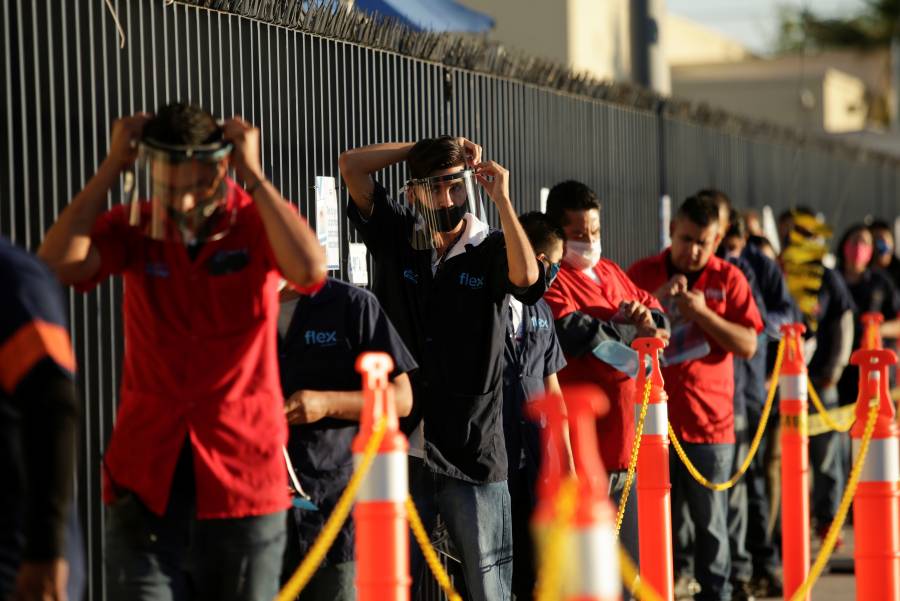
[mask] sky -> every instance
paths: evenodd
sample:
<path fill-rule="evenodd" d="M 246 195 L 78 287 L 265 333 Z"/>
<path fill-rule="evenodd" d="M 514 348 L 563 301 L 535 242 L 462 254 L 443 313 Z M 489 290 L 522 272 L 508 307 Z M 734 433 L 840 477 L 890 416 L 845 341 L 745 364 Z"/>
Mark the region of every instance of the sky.
<path fill-rule="evenodd" d="M 756 53 L 765 54 L 771 52 L 778 32 L 778 10 L 780 6 L 789 6 L 799 8 L 807 7 L 817 14 L 828 17 L 838 17 L 856 13 L 865 4 L 864 0 L 666 0 L 666 8 L 670 12 L 700 23 L 742 43 Z"/>

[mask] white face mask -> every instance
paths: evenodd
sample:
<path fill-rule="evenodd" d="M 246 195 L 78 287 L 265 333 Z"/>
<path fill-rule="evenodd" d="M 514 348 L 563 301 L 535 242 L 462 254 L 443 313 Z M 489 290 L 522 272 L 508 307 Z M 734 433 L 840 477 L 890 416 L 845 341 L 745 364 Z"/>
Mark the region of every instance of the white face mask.
<path fill-rule="evenodd" d="M 601 243 L 599 240 L 592 243 L 566 240 L 566 249 L 564 261 L 571 266 L 576 269 L 582 270 L 594 267 L 599 261 L 601 257 Z"/>

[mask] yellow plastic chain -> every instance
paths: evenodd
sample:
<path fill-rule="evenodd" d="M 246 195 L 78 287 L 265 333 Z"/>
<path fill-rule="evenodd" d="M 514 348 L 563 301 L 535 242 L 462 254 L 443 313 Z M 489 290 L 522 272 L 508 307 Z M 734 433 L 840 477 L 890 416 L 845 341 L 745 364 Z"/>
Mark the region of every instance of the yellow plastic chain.
<path fill-rule="evenodd" d="M 853 465 L 847 485 L 839 507 L 826 535 L 825 539 L 807 578 L 791 597 L 791 601 L 800 601 L 806 598 L 819 577 L 832 553 L 837 539 L 847 516 L 850 505 L 855 495 L 862 470 L 874 430 L 880 407 L 880 400 L 876 397 L 870 401 L 864 433 L 860 444 L 859 455 Z"/>
<path fill-rule="evenodd" d="M 689 473 L 699 484 L 713 491 L 724 491 L 734 486 L 745 474 L 759 448 L 770 415 L 778 385 L 778 381 L 784 354 L 785 337 L 779 343 L 767 398 L 761 414 L 760 421 L 751 443 L 749 451 L 742 464 L 737 471 L 729 480 L 719 483 L 713 483 L 706 479 L 692 463 L 686 454 L 676 436 L 670 422 L 668 426 L 669 436 L 673 447 Z"/>
<path fill-rule="evenodd" d="M 824 423 L 829 428 L 834 431 L 843 433 L 848 432 L 855 422 L 855 415 L 845 424 L 839 424 L 832 418 L 828 410 L 825 408 L 813 386 L 812 381 L 808 378 L 808 387 L 809 397 Z"/>
<path fill-rule="evenodd" d="M 347 518 L 358 491 L 373 462 L 387 429 L 387 419 L 383 415 L 376 424 L 363 452 L 360 462 L 319 535 L 307 554 L 290 579 L 277 595 L 276 601 L 294 601 L 314 574 Z"/>
<path fill-rule="evenodd" d="M 410 527 L 423 553 L 426 562 L 439 585 L 450 601 L 462 601 L 461 597 L 453 586 L 448 573 L 443 568 L 432 546 L 423 524 L 411 496 L 405 501 Z"/>
<path fill-rule="evenodd" d="M 615 534 L 616 540 L 618 540 L 631 487 L 633 483 L 643 431 L 644 424 L 649 402 L 652 386 L 650 378 L 648 376 L 644 388 L 641 409 L 637 426 L 625 484 L 617 511 L 615 530 Z"/>
<path fill-rule="evenodd" d="M 639 573 L 638 569 L 625 549 L 619 546 L 619 554 L 620 568 L 623 581 L 630 592 L 639 601 L 664 601 L 662 596 L 654 589 L 639 578 Z"/>
<path fill-rule="evenodd" d="M 544 547 L 539 549 L 539 567 L 535 595 L 536 601 L 555 601 L 561 598 L 562 570 L 566 563 L 565 557 L 567 533 L 575 512 L 577 497 L 577 482 L 574 478 L 568 477 L 561 484 L 555 500 L 555 513 L 554 518 L 543 540 L 538 536 L 538 545 Z"/>

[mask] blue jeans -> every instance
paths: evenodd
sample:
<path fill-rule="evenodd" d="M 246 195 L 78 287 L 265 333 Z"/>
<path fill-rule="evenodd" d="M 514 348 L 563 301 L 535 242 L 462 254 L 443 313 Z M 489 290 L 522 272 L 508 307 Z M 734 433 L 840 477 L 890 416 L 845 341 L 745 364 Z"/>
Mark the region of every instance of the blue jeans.
<path fill-rule="evenodd" d="M 844 449 L 841 438 L 850 438 L 847 434 L 832 431 L 810 437 L 809 442 L 809 460 L 813 483 L 812 505 L 811 512 L 819 528 L 827 527 L 833 520 L 837 511 L 844 488 L 846 475 L 842 454 Z M 828 410 L 838 406 L 838 390 L 834 386 L 820 390 L 822 403 Z"/>
<path fill-rule="evenodd" d="M 752 558 L 747 548 L 746 542 L 748 525 L 748 488 L 745 476 L 727 491 L 728 499 L 728 528 L 731 559 L 731 581 L 749 582 L 753 575 L 753 565 Z M 747 418 L 745 414 L 735 414 L 735 432 L 736 442 L 732 474 L 736 472 L 746 457 L 749 451 L 749 444 L 752 433 L 748 431 Z"/>
<path fill-rule="evenodd" d="M 714 492 L 698 484 L 688 472 L 675 452 L 670 454 L 670 468 L 672 484 L 672 515 L 675 551 L 692 559 L 694 576 L 703 589 L 695 598 L 701 600 L 730 601 L 732 590 L 730 579 L 730 554 L 727 519 L 728 515 L 728 499 L 726 491 Z M 682 443 L 686 454 L 701 473 L 710 481 L 723 481 L 730 477 L 734 459 L 735 444 L 704 444 Z M 684 531 L 685 512 L 693 524 L 693 553 L 683 550 L 684 542 L 678 534 Z"/>
<path fill-rule="evenodd" d="M 510 497 L 507 482 L 475 484 L 435 473 L 428 469 L 420 459 L 409 457 L 409 478 L 410 490 L 426 531 L 432 533 L 439 513 L 447 527 L 451 541 L 461 556 L 469 598 L 473 601 L 509 601 L 511 594 L 512 572 L 512 526 Z M 422 573 L 423 558 L 417 542 L 411 536 L 410 545 L 410 569 L 415 581 L 411 597 L 415 599 L 422 577 L 432 577 Z"/>
<path fill-rule="evenodd" d="M 767 460 L 771 445 L 777 444 L 777 418 L 773 415 L 769 420 L 758 450 L 751 463 L 746 475 L 748 515 L 746 537 L 746 547 L 752 558 L 754 577 L 766 577 L 774 581 L 780 565 L 779 549 L 773 544 L 772 537 L 768 527 L 771 513 L 770 492 L 767 475 Z M 751 437 L 756 432 L 761 416 L 761 408 L 748 406 L 748 433 Z"/>
<path fill-rule="evenodd" d="M 628 500 L 626 505 L 619 537 L 622 545 L 631 557 L 635 564 L 639 566 L 639 539 L 637 505 L 637 489 L 636 482 L 636 477 L 629 492 Z M 619 507 L 627 478 L 627 470 L 609 472 L 609 495 L 615 507 Z M 623 586 L 622 599 L 628 601 L 632 598 L 628 589 Z"/>
<path fill-rule="evenodd" d="M 162 516 L 155 515 L 132 493 L 123 494 L 109 509 L 106 535 L 107 599 L 137 601 L 270 601 L 277 595 L 286 539 L 286 512 L 232 519 L 196 519 L 194 484 L 189 445 L 179 458 L 166 511 Z"/>

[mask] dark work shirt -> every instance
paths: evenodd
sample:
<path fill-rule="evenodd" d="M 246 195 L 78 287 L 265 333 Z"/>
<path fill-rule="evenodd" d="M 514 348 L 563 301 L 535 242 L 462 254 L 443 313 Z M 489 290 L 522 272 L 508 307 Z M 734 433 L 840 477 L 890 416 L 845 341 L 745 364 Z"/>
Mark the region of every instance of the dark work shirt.
<path fill-rule="evenodd" d="M 362 387 L 361 375 L 355 370 L 355 362 L 363 351 L 382 351 L 390 355 L 396 365 L 391 378 L 416 369 L 416 364 L 374 296 L 367 291 L 330 278 L 323 288 L 312 296 L 301 296 L 296 305 L 286 334 L 279 337 L 279 357 L 282 388 L 286 399 L 299 390 L 357 391 Z M 295 509 L 302 555 L 306 554 L 348 482 L 353 470 L 351 444 L 358 431 L 358 422 L 328 418 L 309 424 L 291 426 L 288 448 L 292 463 L 302 486 L 319 508 L 318 512 Z M 353 520 L 348 520 L 328 554 L 328 563 L 339 563 L 353 560 Z"/>
<path fill-rule="evenodd" d="M 523 329 L 521 340 L 510 328 L 507 334 L 504 354 L 503 391 L 503 423 L 510 473 L 520 468 L 520 461 L 524 455 L 524 468 L 529 482 L 536 482 L 537 472 L 541 457 L 540 448 L 539 424 L 525 415 L 524 408 L 528 401 L 544 392 L 544 379 L 567 366 L 555 330 L 553 316 L 547 304 L 542 300 L 533 306 L 523 305 L 522 319 Z"/>
<path fill-rule="evenodd" d="M 746 416 L 749 404 L 755 409 L 764 403 L 765 395 L 766 333 L 768 326 L 766 307 L 756 272 L 749 261 L 742 255 L 736 258 L 730 258 L 729 261 L 738 267 L 745 276 L 766 328 L 763 332 L 758 334 L 758 343 L 756 353 L 749 359 L 734 356 L 734 404 L 736 420 L 736 424 L 739 428 L 741 424 L 740 416 Z"/>
<path fill-rule="evenodd" d="M 40 260 L 0 236 L 0 599 L 11 593 L 19 563 L 24 560 L 45 561 L 61 556 L 65 545 L 65 527 L 70 507 L 77 426 L 77 402 L 73 384 L 75 361 L 67 324 L 67 306 L 56 278 Z"/>
<path fill-rule="evenodd" d="M 414 250 L 408 240 L 416 222 L 411 206 L 390 199 L 383 187 L 376 183 L 373 195 L 374 209 L 369 219 L 363 219 L 352 200 L 348 206 L 348 217 L 361 236 L 373 258 L 374 268 L 373 289 L 420 366 L 414 385 L 414 402 L 424 419 L 426 462 L 434 472 L 476 483 L 503 481 L 508 474 L 501 415 L 503 355 L 508 305 L 507 294 L 513 294 L 525 304 L 533 304 L 543 296 L 545 285 L 542 272 L 535 285 L 525 289 L 514 288 L 509 281 L 505 242 L 502 233 L 492 230 L 478 245 L 467 244 L 459 255 L 444 260 L 433 276 L 431 251 Z"/>
<path fill-rule="evenodd" d="M 881 313 L 885 321 L 896 319 L 900 310 L 900 294 L 886 273 L 878 268 L 870 268 L 864 272 L 860 281 L 854 284 L 847 284 L 847 288 L 852 296 L 857 310 L 854 323 L 854 349 L 860 348 L 863 332 L 862 315 L 869 312 Z M 850 403 L 856 401 L 858 390 L 859 368 L 849 364 L 843 374 L 838 385 L 840 403 Z M 884 348 L 891 348 L 895 345 L 895 340 L 884 340 Z"/>
<path fill-rule="evenodd" d="M 826 268 L 823 275 L 822 282 L 818 295 L 818 304 L 816 310 L 817 327 L 815 332 L 816 340 L 816 350 L 808 364 L 808 370 L 809 376 L 815 383 L 830 376 L 835 366 L 836 358 L 840 351 L 841 326 L 840 322 L 841 318 L 846 311 L 857 311 L 854 301 L 843 279 L 836 271 Z M 809 323 L 806 328 L 810 329 Z"/>

